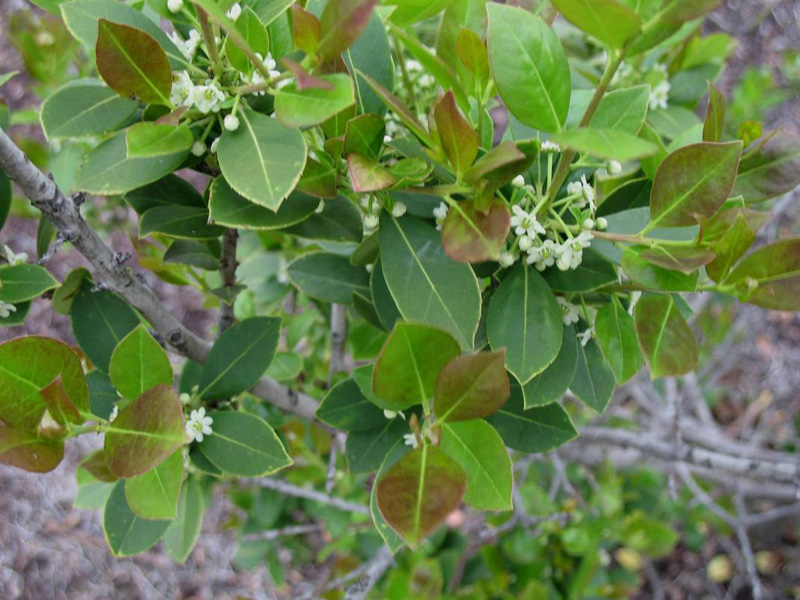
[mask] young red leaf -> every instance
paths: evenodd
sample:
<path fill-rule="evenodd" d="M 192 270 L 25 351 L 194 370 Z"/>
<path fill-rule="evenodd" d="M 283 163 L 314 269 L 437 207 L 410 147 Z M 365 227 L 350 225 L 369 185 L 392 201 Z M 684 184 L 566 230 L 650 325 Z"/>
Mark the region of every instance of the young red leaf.
<path fill-rule="evenodd" d="M 309 74 L 301 65 L 294 61 L 284 57 L 280 61 L 294 74 L 296 81 L 296 87 L 298 91 L 310 89 L 315 89 L 334 90 L 334 85 L 329 81 Z"/>
<path fill-rule="evenodd" d="M 442 144 L 444 152 L 459 178 L 464 174 L 474 162 L 478 152 L 479 144 L 477 133 L 459 111 L 454 98 L 452 91 L 448 91 L 436 104 L 434 108 L 434 116 L 439 138 Z"/>
<path fill-rule="evenodd" d="M 713 261 L 706 265 L 706 272 L 713 281 L 719 282 L 728 274 L 735 264 L 751 246 L 755 240 L 757 233 L 770 217 L 769 213 L 737 207 L 717 213 L 707 223 L 703 231 L 703 241 L 708 244 L 716 256 Z"/>
<path fill-rule="evenodd" d="M 725 280 L 725 284 L 736 284 L 740 299 L 769 309 L 793 311 L 800 310 L 800 236 L 781 240 L 759 249 L 745 258 L 731 273 Z"/>
<path fill-rule="evenodd" d="M 96 47 L 96 59 L 98 71 L 107 84 L 120 95 L 139 98 L 142 102 L 172 106 L 169 98 L 172 85 L 172 73 L 168 57 L 157 41 L 147 33 L 133 27 L 112 22 L 101 18 L 98 23 L 98 35 Z"/>
<path fill-rule="evenodd" d="M 434 531 L 459 504 L 466 489 L 466 475 L 460 466 L 435 446 L 425 445 L 404 457 L 391 467 L 377 484 L 377 501 L 380 512 L 387 523 L 413 548 L 428 535 Z"/>
<path fill-rule="evenodd" d="M 113 483 L 119 478 L 110 471 L 107 464 L 104 450 L 100 449 L 86 456 L 78 465 L 85 469 L 97 479 L 104 482 Z"/>
<path fill-rule="evenodd" d="M 638 340 L 653 379 L 668 376 L 682 375 L 690 372 L 695 368 L 698 358 L 698 348 L 694 333 L 681 315 L 671 295 L 644 294 L 635 307 L 635 323 Z"/>
<path fill-rule="evenodd" d="M 328 165 L 317 161 L 308 157 L 303 174 L 298 184 L 296 189 L 312 196 L 329 199 L 335 198 L 338 194 L 336 186 L 336 173 L 334 169 Z"/>
<path fill-rule="evenodd" d="M 656 247 L 640 252 L 640 257 L 653 264 L 669 270 L 679 271 L 686 274 L 690 274 L 705 265 L 711 262 L 716 256 L 714 252 L 710 250 L 702 248 L 678 247 Z"/>
<path fill-rule="evenodd" d="M 492 260 L 498 260 L 510 227 L 510 215 L 503 201 L 493 200 L 486 211 L 479 210 L 473 201 L 453 202 L 442 227 L 442 242 L 445 250 L 450 257 L 461 262 L 476 263 Z"/>
<path fill-rule="evenodd" d="M 0 463 L 17 467 L 31 472 L 42 473 L 49 472 L 56 468 L 63 458 L 64 446 L 63 441 L 55 439 L 40 437 L 30 433 L 15 430 L 8 427 L 0 426 Z"/>
<path fill-rule="evenodd" d="M 708 85 L 708 91 L 709 97 L 706 117 L 703 130 L 703 141 L 710 142 L 719 142 L 722 137 L 724 126 L 726 103 L 725 96 L 709 80 Z"/>
<path fill-rule="evenodd" d="M 292 15 L 292 33 L 295 44 L 299 48 L 309 56 L 313 56 L 318 48 L 321 36 L 321 24 L 318 18 L 313 14 L 307 11 L 298 4 L 291 5 Z"/>
<path fill-rule="evenodd" d="M 739 172 L 733 194 L 743 195 L 746 202 L 751 203 L 763 201 L 791 191 L 800 183 L 800 137 L 780 130 L 766 140 L 753 152 L 748 152 L 739 165 Z"/>
<path fill-rule="evenodd" d="M 505 349 L 494 352 L 485 352 L 472 355 L 457 356 L 441 371 L 436 383 L 434 407 L 438 422 L 457 421 L 484 418 L 493 414 L 505 404 L 510 394 L 509 380 L 505 367 Z"/>
<path fill-rule="evenodd" d="M 324 63 L 337 57 L 353 44 L 367 25 L 378 0 L 329 0 L 326 5 L 321 17 L 321 29 L 322 35 L 316 51 Z"/>
<path fill-rule="evenodd" d="M 353 190 L 359 192 L 367 192 L 385 189 L 392 186 L 396 181 L 395 177 L 375 161 L 358 154 L 352 154 L 347 157 L 348 170 Z"/>
<path fill-rule="evenodd" d="M 60 372 L 59 375 L 49 384 L 39 392 L 46 405 L 50 414 L 57 423 L 64 425 L 68 422 L 79 424 L 83 422 L 80 412 L 65 390 Z"/>
<path fill-rule="evenodd" d="M 479 83 L 481 90 L 487 85 L 491 77 L 489 60 L 487 47 L 482 39 L 473 30 L 466 28 L 462 28 L 459 32 L 456 39 L 456 51 L 459 59 L 469 72 Z"/>

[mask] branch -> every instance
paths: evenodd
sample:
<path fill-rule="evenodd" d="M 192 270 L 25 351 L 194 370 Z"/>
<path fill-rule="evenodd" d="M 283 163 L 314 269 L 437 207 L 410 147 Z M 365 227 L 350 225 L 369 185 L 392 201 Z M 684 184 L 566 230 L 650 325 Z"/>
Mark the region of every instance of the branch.
<path fill-rule="evenodd" d="M 121 264 L 116 254 L 84 220 L 74 199 L 64 195 L 51 178 L 44 175 L 13 142 L 4 131 L 0 130 L 0 166 L 19 187 L 21 191 L 44 216 L 55 225 L 64 240 L 70 242 L 92 265 L 99 279 L 142 313 L 152 326 L 174 351 L 201 364 L 205 362 L 212 346 L 183 326 L 165 307 L 140 274 L 135 275 Z M 288 388 L 267 377 L 263 377 L 252 390 L 255 395 L 285 411 L 308 420 L 314 420 L 318 401 L 309 396 Z"/>
<path fill-rule="evenodd" d="M 270 530 L 244 535 L 241 539 L 245 541 L 262 540 L 273 541 L 279 538 L 306 534 L 321 531 L 325 528 L 324 524 L 317 523 L 313 524 L 288 526 L 283 528 Z"/>
<path fill-rule="evenodd" d="M 393 564 L 394 560 L 393 554 L 387 546 L 383 546 L 376 556 L 367 563 L 365 574 L 355 583 L 348 588 L 346 593 L 345 600 L 363 600 L 367 598 L 374 587 L 388 568 Z"/>
<path fill-rule="evenodd" d="M 756 566 L 755 559 L 751 543 L 748 535 L 746 531 L 746 523 L 747 515 L 742 494 L 738 492 L 735 497 L 735 501 L 738 517 L 735 528 L 747 569 L 748 576 L 752 589 L 754 600 L 763 600 L 763 590 Z"/>
<path fill-rule="evenodd" d="M 263 479 L 246 479 L 242 482 L 249 483 L 280 492 L 284 494 L 322 503 L 341 510 L 371 516 L 370 508 L 366 505 L 352 502 L 345 500 L 311 489 L 299 487 L 282 480 L 265 478 Z"/>
<path fill-rule="evenodd" d="M 346 306 L 334 302 L 331 306 L 330 326 L 331 324 L 331 355 L 329 365 L 329 383 L 331 383 L 335 374 L 345 369 L 344 348 L 346 340 L 347 319 Z"/>
<path fill-rule="evenodd" d="M 219 333 L 221 334 L 235 322 L 234 309 L 236 277 L 236 270 L 238 266 L 237 256 L 238 230 L 230 228 L 225 230 L 223 236 L 220 261 L 220 273 L 222 282 L 223 294 L 221 301 L 221 305 L 219 321 Z"/>

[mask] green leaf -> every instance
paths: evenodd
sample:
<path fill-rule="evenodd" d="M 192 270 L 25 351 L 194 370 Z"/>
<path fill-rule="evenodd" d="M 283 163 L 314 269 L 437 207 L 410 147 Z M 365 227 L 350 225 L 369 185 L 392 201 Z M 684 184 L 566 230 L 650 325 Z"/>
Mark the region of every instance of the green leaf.
<path fill-rule="evenodd" d="M 663 295 L 645 294 L 637 303 L 634 313 L 637 337 L 653 379 L 668 376 L 682 375 L 690 372 L 695 368 L 698 358 L 698 347 L 694 334 L 682 316 L 671 295 Z"/>
<path fill-rule="evenodd" d="M 481 90 L 485 89 L 491 78 L 488 50 L 485 43 L 477 33 L 467 28 L 463 28 L 458 31 L 456 38 L 456 52 L 460 62 L 477 81 Z M 437 51 L 441 55 L 441 49 Z"/>
<path fill-rule="evenodd" d="M 286 196 L 293 190 L 302 175 L 306 160 L 306 144 L 300 131 L 286 126 L 274 119 L 249 109 L 239 110 L 240 127 L 234 132 L 225 131 L 220 138 L 217 155 L 222 173 L 230 186 L 237 192 L 252 202 L 274 210 L 278 209 Z"/>
<path fill-rule="evenodd" d="M 595 330 L 598 343 L 602 351 L 614 373 L 617 384 L 622 384 L 634 376 L 641 368 L 643 364 L 643 358 L 636 339 L 636 329 L 633 318 L 626 312 L 618 302 L 611 302 L 601 307 L 597 314 L 595 322 Z"/>
<path fill-rule="evenodd" d="M 240 15 L 235 24 L 236 29 L 249 46 L 253 52 L 259 53 L 262 57 L 266 57 L 269 47 L 269 38 L 266 28 L 253 9 L 248 6 L 244 6 Z M 240 72 L 250 74 L 253 68 L 247 55 L 228 37 L 225 42 L 225 53 L 231 65 Z"/>
<path fill-rule="evenodd" d="M 211 271 L 219 269 L 219 244 L 216 240 L 206 243 L 200 241 L 186 240 L 177 240 L 169 246 L 164 255 L 163 262 L 166 264 L 180 264 L 193 266 L 204 270 Z"/>
<path fill-rule="evenodd" d="M 448 333 L 425 325 L 398 322 L 384 344 L 376 361 L 372 382 L 372 388 L 380 403 L 381 408 L 397 411 L 419 404 L 425 404 L 434 394 L 437 378 L 447 364 L 460 353 L 459 345 Z"/>
<path fill-rule="evenodd" d="M 158 465 L 168 456 L 187 443 L 182 407 L 176 394 L 169 386 L 160 385 L 149 390 L 120 410 L 115 420 L 109 424 L 106 431 L 105 444 L 106 461 L 111 472 L 123 479 L 143 474 Z"/>
<path fill-rule="evenodd" d="M 273 317 L 252 317 L 234 325 L 226 330 L 215 343 L 208 357 L 199 386 L 199 396 L 205 400 L 218 400 L 233 397 L 255 385 L 271 363 L 276 351 L 279 338 L 281 319 Z"/>
<path fill-rule="evenodd" d="M 389 331 L 393 328 L 396 321 L 402 318 L 386 283 L 380 258 L 375 264 L 370 283 L 371 293 L 376 312 L 384 330 Z"/>
<path fill-rule="evenodd" d="M 800 137 L 779 130 L 753 153 L 748 152 L 741 160 L 733 194 L 743 195 L 747 203 L 763 201 L 792 191 L 800 182 Z"/>
<path fill-rule="evenodd" d="M 376 114 L 365 114 L 350 120 L 347 124 L 342 154 L 346 156 L 354 153 L 359 154 L 372 160 L 377 160 L 380 156 L 385 130 L 385 123 L 383 118 Z"/>
<path fill-rule="evenodd" d="M 177 518 L 170 523 L 163 537 L 165 551 L 173 560 L 179 563 L 185 563 L 198 539 L 201 528 L 205 508 L 202 487 L 195 478 L 188 478 L 184 483 L 179 496 L 177 512 Z"/>
<path fill-rule="evenodd" d="M 15 338 L 0 344 L 0 420 L 6 425 L 21 432 L 35 431 L 40 423 L 47 406 L 40 392 L 60 376 L 64 391 L 74 405 L 82 413 L 89 413 L 89 393 L 80 360 L 75 352 L 69 346 L 50 338 L 31 336 Z"/>
<path fill-rule="evenodd" d="M 200 208 L 205 208 L 206 204 L 201 195 L 191 183 L 173 174 L 171 174 L 152 183 L 128 192 L 124 195 L 125 201 L 129 203 L 140 216 L 152 208 L 167 206 L 182 206 Z"/>
<path fill-rule="evenodd" d="M 83 137 L 104 134 L 117 128 L 128 120 L 135 112 L 138 107 L 138 102 L 120 96 L 97 79 L 83 79 L 68 83 L 49 96 L 43 103 L 40 110 L 40 118 L 43 130 L 48 139 Z"/>
<path fill-rule="evenodd" d="M 678 271 L 665 269 L 648 262 L 634 250 L 626 249 L 622 256 L 621 266 L 626 275 L 634 282 L 648 289 L 656 291 L 695 291 L 697 287 L 698 273 L 685 274 Z"/>
<path fill-rule="evenodd" d="M 140 122 L 130 127 L 126 133 L 127 154 L 130 158 L 162 156 L 189 152 L 194 142 L 194 138 L 190 129 L 185 125 L 177 126 L 169 124 L 161 124 L 153 122 Z"/>
<path fill-rule="evenodd" d="M 103 508 L 115 484 L 105 482 L 98 480 L 89 472 L 79 467 L 76 472 L 76 476 L 78 488 L 72 507 L 85 510 L 99 510 Z"/>
<path fill-rule="evenodd" d="M 0 327 L 12 327 L 24 324 L 31 307 L 32 301 L 27 301 L 13 305 L 16 310 L 11 311 L 7 317 L 0 317 Z"/>
<path fill-rule="evenodd" d="M 622 48 L 626 42 L 640 31 L 641 23 L 635 12 L 628 7 L 615 0 L 553 0 L 554 5 L 563 16 L 579 28 L 603 43 L 617 49 Z"/>
<path fill-rule="evenodd" d="M 424 445 L 401 459 L 388 470 L 377 485 L 377 504 L 383 517 L 396 532 L 413 548 L 439 526 L 450 512 L 456 508 L 464 495 L 467 485 L 466 475 L 461 467 L 441 450 L 434 446 Z"/>
<path fill-rule="evenodd" d="M 172 85 L 171 67 L 167 55 L 155 39 L 143 31 L 130 26 L 116 23 L 101 18 L 98 22 L 98 35 L 96 49 L 97 68 L 104 81 L 121 96 L 138 98 L 143 102 L 172 106 L 169 98 Z"/>
<path fill-rule="evenodd" d="M 710 262 L 715 258 L 715 254 L 710 250 L 702 248 L 661 246 L 644 250 L 639 253 L 640 257 L 651 263 L 666 269 L 677 271 L 686 274 L 691 274 Z"/>
<path fill-rule="evenodd" d="M 365 431 L 382 427 L 386 424 L 386 418 L 381 410 L 365 397 L 356 383 L 353 379 L 348 379 L 333 387 L 325 397 L 316 412 L 317 418 L 333 427 L 347 431 Z"/>
<path fill-rule="evenodd" d="M 275 356 L 266 373 L 268 376 L 279 381 L 289 381 L 295 379 L 303 370 L 303 358 L 298 354 L 294 352 L 278 352 Z"/>
<path fill-rule="evenodd" d="M 385 455 L 409 430 L 408 424 L 400 417 L 390 420 L 386 419 L 385 424 L 380 427 L 363 431 L 354 431 L 349 433 L 346 441 L 345 450 L 350 472 L 355 474 L 376 471 L 380 466 Z"/>
<path fill-rule="evenodd" d="M 751 246 L 756 239 L 757 232 L 769 218 L 767 213 L 740 208 L 733 208 L 719 212 L 711 218 L 706 225 L 703 238 L 715 255 L 714 259 L 705 266 L 706 272 L 713 281 L 718 282 L 722 281 L 736 263 Z"/>
<path fill-rule="evenodd" d="M 463 179 L 468 182 L 475 182 L 482 179 L 486 180 L 495 188 L 509 182 L 516 174 L 521 173 L 528 167 L 532 160 L 523 152 L 518 145 L 510 141 L 506 141 L 493 148 L 478 159 L 468 171 L 464 174 Z M 536 151 L 538 153 L 538 142 L 534 142 Z"/>
<path fill-rule="evenodd" d="M 249 3 L 253 8 L 264 25 L 269 25 L 279 17 L 285 14 L 286 10 L 290 7 L 294 0 L 251 0 Z"/>
<path fill-rule="evenodd" d="M 437 378 L 435 391 L 434 408 L 438 423 L 470 420 L 488 417 L 505 404 L 509 397 L 509 380 L 505 368 L 505 349 L 497 352 L 457 356 L 445 366 Z"/>
<path fill-rule="evenodd" d="M 338 191 L 336 185 L 337 173 L 334 167 L 329 164 L 320 162 L 308 157 L 303 174 L 296 189 L 307 194 L 318 198 L 331 199 L 336 198 Z"/>
<path fill-rule="evenodd" d="M 172 172 L 180 166 L 190 152 L 184 151 L 173 154 L 154 157 L 139 157 L 129 158 L 127 154 L 126 136 L 122 133 L 102 143 L 91 151 L 79 168 L 73 189 L 99 195 L 109 195 L 126 193 L 158 180 Z"/>
<path fill-rule="evenodd" d="M 16 430 L 9 427 L 0 426 L 0 464 L 10 465 L 33 473 L 44 473 L 54 470 L 60 463 L 63 458 L 64 450 L 64 443 L 60 440 L 41 437 L 34 434 Z"/>
<path fill-rule="evenodd" d="M 655 144 L 620 130 L 608 129 L 581 128 L 562 132 L 553 136 L 554 140 L 562 146 L 571 148 L 579 152 L 593 156 L 609 159 L 614 159 L 624 162 L 656 153 L 658 148 Z"/>
<path fill-rule="evenodd" d="M 659 12 L 659 20 L 669 23 L 682 24 L 688 21 L 705 15 L 713 10 L 720 4 L 720 0 L 665 0 Z"/>
<path fill-rule="evenodd" d="M 615 267 L 598 252 L 590 248 L 583 251 L 583 260 L 577 269 L 564 272 L 557 269 L 547 269 L 543 275 L 549 286 L 555 291 L 567 293 L 582 293 L 596 290 L 606 285 L 617 281 L 618 277 Z"/>
<path fill-rule="evenodd" d="M 146 551 L 158 541 L 167 529 L 170 521 L 159 520 L 155 521 L 142 519 L 132 511 L 125 498 L 124 481 L 118 481 L 114 486 L 106 502 L 103 519 L 103 527 L 107 542 L 114 555 L 118 557 L 128 556 Z"/>
<path fill-rule="evenodd" d="M 352 265 L 347 257 L 336 254 L 320 252 L 312 252 L 299 257 L 288 266 L 287 272 L 291 281 L 305 294 L 320 301 L 344 304 L 351 304 L 353 292 L 369 293 L 369 275 L 365 269 Z"/>
<path fill-rule="evenodd" d="M 552 450 L 577 437 L 578 433 L 568 414 L 560 404 L 554 403 L 525 410 L 522 388 L 516 380 L 511 379 L 511 394 L 508 402 L 494 415 L 487 420 L 497 430 L 508 447 L 527 453 L 540 453 Z"/>
<path fill-rule="evenodd" d="M 493 349 L 507 348 L 506 364 L 508 368 L 523 384 L 542 371 L 555 360 L 561 347 L 563 331 L 561 310 L 550 287 L 537 271 L 520 264 L 509 273 L 491 297 L 487 314 L 487 331 L 490 344 Z"/>
<path fill-rule="evenodd" d="M 108 372 L 112 353 L 121 340 L 140 323 L 139 318 L 132 308 L 117 295 L 104 291 L 92 292 L 93 285 L 90 281 L 84 280 L 78 293 L 72 303 L 71 317 L 73 334 L 81 349 L 96 367 L 104 372 Z"/>
<path fill-rule="evenodd" d="M 0 266 L 0 302 L 19 303 L 34 299 L 47 291 L 58 287 L 59 283 L 46 269 L 40 266 L 31 264 L 20 264 L 16 265 L 6 265 Z"/>
<path fill-rule="evenodd" d="M 297 224 L 283 230 L 284 233 L 310 239 L 344 242 L 360 242 L 363 234 L 363 229 L 361 213 L 350 201 L 342 195 L 334 199 L 325 201 L 322 212 L 313 214 L 308 218 Z M 290 196 L 289 201 L 295 201 L 295 195 L 302 196 L 298 191 Z"/>
<path fill-rule="evenodd" d="M 666 157 L 659 167 L 654 182 L 650 205 L 651 211 L 651 220 L 650 229 L 656 226 L 669 227 L 692 225 L 714 214 L 729 196 L 733 188 L 743 143 L 737 141 L 723 144 L 718 144 L 706 142 L 682 147 Z"/>
<path fill-rule="evenodd" d="M 578 358 L 576 374 L 570 387 L 571 391 L 588 406 L 599 414 L 604 413 L 613 396 L 615 389 L 615 380 L 614 373 L 605 360 L 597 344 L 594 339 L 590 339 L 586 345 L 578 344 Z"/>
<path fill-rule="evenodd" d="M 510 215 L 504 202 L 495 199 L 486 210 L 479 209 L 473 201 L 467 200 L 459 202 L 452 202 L 442 227 L 441 237 L 444 248 L 448 255 L 457 261 L 471 263 L 478 263 L 492 260 L 497 261 L 504 246 L 510 227 Z"/>
<path fill-rule="evenodd" d="M 740 300 L 774 310 L 800 310 L 800 236 L 777 241 L 757 250 L 745 258 L 731 273 L 725 280 L 725 284 L 735 284 Z"/>
<path fill-rule="evenodd" d="M 302 221 L 313 214 L 319 204 L 319 200 L 297 191 L 291 193 L 287 199 L 276 212 L 253 203 L 234 191 L 223 177 L 218 177 L 211 183 L 209 200 L 210 218 L 214 223 L 228 227 L 251 229 L 277 229 L 293 225 Z"/>
<path fill-rule="evenodd" d="M 540 19 L 522 8 L 489 3 L 487 7 L 489 15 L 488 39 L 489 55 L 494 78 L 502 99 L 508 109 L 518 120 L 532 128 L 551 133 L 560 131 L 566 120 L 571 92 L 569 66 L 563 49 L 557 35 Z"/>
<path fill-rule="evenodd" d="M 139 325 L 118 344 L 113 353 L 110 361 L 109 374 L 114 387 L 126 398 L 136 398 L 146 391 L 160 384 L 171 385 L 173 380 L 173 372 L 167 354 L 158 342 L 151 336 L 143 325 Z"/>
<path fill-rule="evenodd" d="M 214 411 L 209 414 L 213 419 L 213 433 L 205 437 L 200 447 L 204 456 L 225 473 L 242 477 L 260 477 L 271 474 L 292 464 L 292 460 L 286 452 L 283 445 L 270 425 L 254 415 L 242 412 L 230 411 Z"/>
<path fill-rule="evenodd" d="M 542 406 L 553 403 L 562 397 L 568 390 L 575 376 L 577 369 L 578 343 L 574 328 L 570 326 L 564 326 L 562 345 L 558 355 L 553 363 L 523 386 L 524 400 L 524 406 L 525 410 L 538 406 Z"/>
<path fill-rule="evenodd" d="M 384 211 L 381 217 L 379 235 L 383 272 L 390 291 L 404 319 L 434 325 L 447 331 L 455 337 L 463 348 L 471 348 L 480 316 L 480 296 L 476 278 L 470 266 L 452 260 L 444 251 L 437 231 L 431 225 L 413 217 L 394 218 Z"/>
<path fill-rule="evenodd" d="M 209 224 L 209 212 L 207 208 L 183 206 L 159 206 L 148 210 L 141 216 L 139 233 L 140 237 L 146 236 L 156 232 L 180 239 L 194 239 L 205 240 L 217 238 L 224 233 L 224 227 Z"/>
<path fill-rule="evenodd" d="M 355 97 L 352 80 L 347 74 L 340 74 L 324 75 L 317 77 L 329 86 L 324 88 L 319 87 L 299 89 L 296 83 L 292 83 L 276 91 L 274 107 L 276 117 L 287 126 L 294 127 L 306 127 L 319 124 L 355 104 Z"/>
<path fill-rule="evenodd" d="M 348 171 L 353 190 L 357 192 L 369 192 L 383 190 L 388 188 L 395 184 L 397 180 L 391 173 L 376 161 L 365 156 L 357 154 L 350 154 L 347 158 Z"/>
<path fill-rule="evenodd" d="M 86 375 L 86 379 L 89 387 L 89 394 L 91 413 L 96 416 L 103 419 L 108 419 L 116 402 L 120 399 L 108 375 L 102 371 L 98 370 L 94 370 Z"/>
<path fill-rule="evenodd" d="M 414 114 L 407 106 L 380 83 L 376 81 L 363 72 L 359 71 L 358 74 L 368 85 L 387 107 L 391 109 L 397 117 L 409 130 L 414 135 L 429 148 L 434 148 L 435 144 L 425 127 L 421 124 Z"/>
<path fill-rule="evenodd" d="M 322 62 L 326 62 L 337 57 L 354 43 L 368 23 L 378 0 L 329 0 L 326 4 L 321 16 L 321 37 L 317 50 Z"/>
<path fill-rule="evenodd" d="M 512 465 L 509 454 L 501 437 L 495 429 L 481 418 L 469 421 L 454 423 L 443 423 L 442 428 L 440 449 L 457 463 L 466 474 L 467 486 L 463 501 L 471 506 L 480 510 L 512 510 Z"/>
<path fill-rule="evenodd" d="M 708 93 L 709 97 L 707 111 L 703 129 L 703 141 L 708 142 L 719 142 L 723 136 L 726 105 L 725 95 L 720 91 L 709 80 L 708 85 Z"/>
<path fill-rule="evenodd" d="M 183 478 L 183 452 L 178 450 L 150 471 L 125 480 L 125 496 L 131 510 L 138 516 L 144 519 L 166 519 L 171 520 L 177 517 L 177 504 Z"/>
<path fill-rule="evenodd" d="M 385 88 L 393 89 L 395 69 L 386 28 L 378 14 L 374 12 L 368 22 L 366 27 L 350 48 L 344 53 L 343 58 L 349 70 L 355 77 L 357 102 L 359 112 L 364 114 L 373 113 L 383 116 L 386 112 L 386 108 L 380 97 L 370 87 L 362 75 L 367 75 Z"/>
<path fill-rule="evenodd" d="M 603 96 L 590 122 L 590 128 L 598 130 L 615 130 L 635 135 L 641 130 L 648 110 L 650 91 L 650 85 L 638 85 L 631 87 L 610 91 Z"/>

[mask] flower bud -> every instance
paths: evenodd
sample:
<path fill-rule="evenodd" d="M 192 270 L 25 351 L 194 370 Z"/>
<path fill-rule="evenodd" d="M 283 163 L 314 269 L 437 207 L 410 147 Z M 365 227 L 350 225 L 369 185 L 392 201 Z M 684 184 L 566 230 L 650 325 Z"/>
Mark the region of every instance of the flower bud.
<path fill-rule="evenodd" d="M 521 175 L 517 175 L 517 176 L 513 178 L 511 183 L 515 187 L 520 188 L 524 187 L 525 183 L 524 177 Z"/>
<path fill-rule="evenodd" d="M 615 160 L 610 160 L 607 164 L 606 168 L 608 175 L 617 175 L 622 172 L 622 168 L 621 163 Z"/>
<path fill-rule="evenodd" d="M 205 143 L 197 139 L 194 143 L 191 149 L 191 153 L 196 156 L 201 156 L 206 153 L 207 148 Z"/>
<path fill-rule="evenodd" d="M 239 126 L 239 120 L 236 115 L 231 113 L 231 114 L 226 115 L 223 122 L 225 129 L 232 132 L 237 130 Z"/>
<path fill-rule="evenodd" d="M 401 202 L 395 202 L 391 212 L 392 216 L 396 218 L 402 217 L 406 213 L 407 209 L 406 205 Z"/>
<path fill-rule="evenodd" d="M 590 218 L 588 218 L 583 221 L 582 226 L 585 229 L 590 230 L 594 228 L 595 226 L 595 221 Z"/>
<path fill-rule="evenodd" d="M 183 8 L 184 3 L 183 0 L 168 0 L 167 5 L 170 12 L 174 14 L 179 13 Z"/>
<path fill-rule="evenodd" d="M 378 215 L 367 214 L 363 216 L 363 220 L 364 224 L 367 228 L 372 229 L 378 226 L 379 220 Z"/>
<path fill-rule="evenodd" d="M 607 219 L 603 217 L 598 217 L 597 220 L 597 228 L 600 230 L 604 230 L 607 228 L 608 224 Z"/>
<path fill-rule="evenodd" d="M 514 255 L 511 252 L 505 251 L 500 254 L 499 261 L 500 265 L 505 268 L 509 267 L 513 265 L 515 261 Z"/>

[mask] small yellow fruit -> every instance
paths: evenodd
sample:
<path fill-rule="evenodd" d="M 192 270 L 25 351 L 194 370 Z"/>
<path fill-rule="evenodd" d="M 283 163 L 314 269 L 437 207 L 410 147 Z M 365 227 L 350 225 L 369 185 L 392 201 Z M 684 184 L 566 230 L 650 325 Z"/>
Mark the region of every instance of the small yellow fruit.
<path fill-rule="evenodd" d="M 727 582 L 732 578 L 733 572 L 733 566 L 730 558 L 726 555 L 717 555 L 710 560 L 707 568 L 708 578 L 712 581 L 719 583 Z"/>

